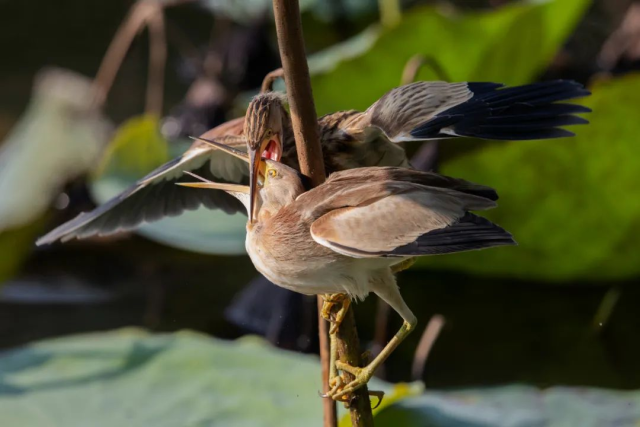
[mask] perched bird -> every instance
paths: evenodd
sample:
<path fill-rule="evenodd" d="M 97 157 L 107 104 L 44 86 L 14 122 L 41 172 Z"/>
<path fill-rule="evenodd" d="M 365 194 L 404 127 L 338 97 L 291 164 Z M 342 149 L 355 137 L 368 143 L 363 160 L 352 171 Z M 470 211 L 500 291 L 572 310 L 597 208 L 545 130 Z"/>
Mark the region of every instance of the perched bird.
<path fill-rule="evenodd" d="M 281 163 L 265 159 L 265 170 L 258 171 L 263 183 L 256 200 L 256 215 L 247 222 L 246 248 L 256 268 L 272 282 L 284 288 L 305 294 L 345 294 L 349 299 L 363 299 L 372 291 L 394 309 L 404 320 L 401 329 L 372 362 L 364 369 L 337 362 L 336 367 L 357 377 L 348 385 L 334 379 L 329 396 L 339 401 L 368 382 L 376 369 L 415 327 L 417 320 L 401 296 L 393 273 L 403 268 L 408 260 L 416 256 L 442 254 L 515 244 L 511 234 L 489 221 L 468 211 L 495 208 L 498 196 L 492 188 L 436 174 L 395 167 L 368 167 L 335 172 L 317 188 L 306 191 L 299 172 Z M 180 186 L 223 190 L 239 200 L 248 212 L 251 204 L 250 188 L 244 185 L 216 183 L 199 177 L 201 182 L 189 183 L 181 182 Z M 209 141 L 219 148 L 248 163 L 251 158 L 244 152 Z M 348 302 L 340 312 L 346 312 Z"/>
<path fill-rule="evenodd" d="M 586 96 L 590 93 L 576 82 L 558 80 L 507 88 L 495 83 L 469 83 L 417 82 L 392 89 L 365 111 L 341 111 L 318 119 L 326 173 L 359 167 L 372 166 L 410 167 L 405 152 L 397 143 L 457 137 L 470 137 L 507 140 L 525 140 L 564 137 L 574 135 L 560 126 L 583 124 L 588 122 L 575 114 L 590 112 L 588 108 L 578 105 L 558 102 Z M 214 147 L 197 140 L 182 156 L 162 166 L 107 203 L 64 224 L 38 240 L 38 244 L 111 233 L 136 227 L 141 223 L 179 214 L 185 210 L 201 207 L 220 208 L 229 213 L 242 211 L 241 203 L 222 192 L 196 192 L 188 188 L 179 188 L 172 184 L 184 181 L 183 174 L 188 171 L 219 182 L 249 184 L 252 195 L 249 199 L 249 217 L 253 218 L 253 206 L 256 199 L 258 172 L 265 159 L 277 160 L 295 169 L 299 168 L 290 117 L 286 108 L 286 96 L 280 93 L 268 92 L 257 95 L 250 104 L 244 119 L 235 119 L 203 134 L 202 138 L 212 138 L 234 147 L 246 149 L 250 159 L 249 167 L 235 158 L 230 159 Z"/>

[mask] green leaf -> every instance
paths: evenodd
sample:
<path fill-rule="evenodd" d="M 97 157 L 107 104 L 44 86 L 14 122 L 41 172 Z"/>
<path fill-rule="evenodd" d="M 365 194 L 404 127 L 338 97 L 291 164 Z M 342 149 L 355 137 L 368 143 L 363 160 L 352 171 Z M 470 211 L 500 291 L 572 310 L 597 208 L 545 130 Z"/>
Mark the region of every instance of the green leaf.
<path fill-rule="evenodd" d="M 31 253 L 34 247 L 34 242 L 38 236 L 42 232 L 48 216 L 44 215 L 35 221 L 23 226 L 0 232 L 0 285 L 18 273 L 20 268 Z"/>
<path fill-rule="evenodd" d="M 3 354 L 0 358 L 0 424 L 4 427 L 82 426 L 173 427 L 212 426 L 306 426 L 321 425 L 322 407 L 319 363 L 317 357 L 275 349 L 261 339 L 249 337 L 235 341 L 225 341 L 190 332 L 161 335 L 150 335 L 138 330 L 123 330 L 44 341 Z M 390 385 L 374 379 L 371 387 L 389 392 Z"/>
<path fill-rule="evenodd" d="M 355 41 L 347 41 L 347 48 L 333 47 L 330 52 L 335 52 L 336 60 L 324 57 L 322 63 L 331 64 L 332 72 L 311 76 L 318 113 L 323 114 L 343 109 L 365 109 L 387 91 L 398 84 L 404 64 L 413 56 L 419 53 L 434 59 L 454 81 L 477 80 L 489 80 L 509 84 L 528 82 L 547 65 L 576 24 L 590 2 L 586 0 L 558 0 L 546 2 L 534 1 L 522 2 L 493 11 L 460 14 L 448 13 L 434 7 L 415 8 L 405 13 L 401 24 L 391 29 L 370 28 Z M 433 70 L 424 70 L 419 77 L 424 80 L 439 79 Z M 373 44 L 365 53 L 357 47 Z M 336 90 L 337 84 L 350 90 Z M 344 61 L 344 50 L 350 53 Z M 313 64 L 315 55 L 309 60 Z"/>
<path fill-rule="evenodd" d="M 500 195 L 499 207 L 489 212 L 487 216 L 511 232 L 519 243 L 518 247 L 500 248 L 422 260 L 421 264 L 433 267 L 542 280 L 620 279 L 638 276 L 640 272 L 637 256 L 640 246 L 637 237 L 640 230 L 640 199 L 637 195 L 638 171 L 640 167 L 640 147 L 637 143 L 637 119 L 640 115 L 640 107 L 635 96 L 640 90 L 640 74 L 600 82 L 592 87 L 593 94 L 583 102 L 594 110 L 589 116 L 591 124 L 575 129 L 577 137 L 557 140 L 483 144 L 481 149 L 468 152 L 444 162 L 441 172 L 495 187 Z M 445 149 L 466 143 L 460 141 L 441 145 Z"/>
<path fill-rule="evenodd" d="M 108 146 L 99 166 L 94 173 L 97 178 L 104 175 L 119 176 L 134 181 L 142 177 L 152 170 L 169 160 L 168 149 L 168 142 L 164 139 L 159 130 L 159 118 L 153 115 L 143 115 L 129 119 L 119 127 Z"/>
<path fill-rule="evenodd" d="M 0 354 L 0 424 L 4 427 L 40 427 L 44 426 L 99 427 L 125 426 L 129 427 L 280 426 L 322 426 L 322 403 L 318 393 L 320 389 L 320 369 L 317 357 L 275 349 L 260 338 L 247 337 L 234 341 L 219 340 L 191 332 L 152 335 L 137 329 L 126 329 L 119 331 L 82 335 L 39 342 Z M 634 426 L 640 419 L 640 392 L 581 388 L 556 387 L 544 390 L 520 385 L 453 391 L 422 390 L 421 384 L 399 384 L 394 386 L 374 378 L 370 383 L 371 389 L 382 390 L 391 398 L 375 415 L 376 426 L 483 427 L 528 427 L 534 425 L 593 427 Z M 338 404 L 339 416 L 344 419 L 345 409 Z"/>
<path fill-rule="evenodd" d="M 428 392 L 418 397 L 409 397 L 382 411 L 375 419 L 376 427 L 398 426 L 409 427 L 519 427 L 542 426 L 569 426 L 592 427 L 637 426 L 640 421 L 640 391 L 619 391 L 583 388 L 555 387 L 543 390 L 521 385 L 513 385 L 491 388 L 445 392 Z"/>

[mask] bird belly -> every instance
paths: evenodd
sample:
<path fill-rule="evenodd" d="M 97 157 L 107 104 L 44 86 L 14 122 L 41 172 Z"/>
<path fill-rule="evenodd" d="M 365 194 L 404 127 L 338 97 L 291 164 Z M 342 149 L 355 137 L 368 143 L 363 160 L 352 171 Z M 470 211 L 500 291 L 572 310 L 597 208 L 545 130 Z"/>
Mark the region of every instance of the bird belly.
<path fill-rule="evenodd" d="M 311 295 L 318 294 L 346 293 L 354 298 L 363 299 L 369 292 L 369 268 L 362 268 L 362 260 L 343 256 L 313 242 L 313 252 L 305 256 L 303 251 L 292 248 L 282 251 L 274 251 L 274 247 L 256 242 L 252 238 L 252 233 L 248 233 L 246 244 L 247 251 L 256 269 L 273 283 L 279 286 L 299 293 Z M 373 260 L 365 260 L 369 263 Z"/>

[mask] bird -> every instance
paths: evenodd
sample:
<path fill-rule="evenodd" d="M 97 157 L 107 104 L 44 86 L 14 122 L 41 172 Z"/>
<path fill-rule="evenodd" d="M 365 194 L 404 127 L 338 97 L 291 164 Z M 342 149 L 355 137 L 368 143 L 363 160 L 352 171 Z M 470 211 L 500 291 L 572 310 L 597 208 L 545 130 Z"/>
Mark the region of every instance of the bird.
<path fill-rule="evenodd" d="M 460 179 L 399 167 L 368 167 L 339 171 L 331 174 L 324 183 L 306 191 L 300 172 L 282 163 L 267 158 L 259 173 L 262 184 L 258 192 L 255 217 L 248 215 L 246 249 L 256 269 L 276 285 L 304 294 L 347 295 L 346 301 L 362 300 L 370 293 L 374 293 L 396 311 L 403 319 L 402 327 L 377 356 L 366 367 L 356 367 L 336 360 L 335 368 L 356 376 L 349 384 L 333 374 L 327 396 L 337 400 L 349 399 L 353 392 L 367 383 L 375 371 L 416 326 L 417 320 L 401 296 L 393 273 L 406 267 L 407 262 L 417 256 L 436 255 L 516 244 L 511 234 L 492 222 L 470 212 L 495 208 L 498 195 L 494 189 Z M 209 189 L 222 190 L 237 199 L 249 213 L 251 198 L 251 186 L 214 182 L 189 172 L 200 181 L 194 182 L 181 182 L 177 185 L 195 189 Z M 247 163 L 252 159 L 246 152 L 225 146 L 214 140 L 203 141 Z M 349 303 L 340 311 L 345 312 Z"/>
<path fill-rule="evenodd" d="M 587 113 L 591 110 L 581 105 L 561 102 L 586 96 L 591 93 L 578 83 L 567 80 L 554 80 L 506 88 L 499 83 L 476 82 L 447 83 L 443 81 L 415 82 L 392 89 L 363 112 L 354 110 L 342 111 L 320 117 L 318 123 L 326 173 L 361 167 L 378 166 L 411 167 L 399 143 L 437 139 L 469 137 L 500 140 L 527 140 L 566 137 L 575 135 L 561 126 L 584 124 L 589 122 L 576 114 Z M 223 192 L 194 192 L 192 188 L 178 188 L 173 184 L 184 181 L 184 172 L 191 172 L 210 180 L 244 185 L 248 183 L 251 191 L 248 215 L 252 218 L 258 183 L 258 172 L 265 159 L 279 161 L 297 170 L 299 166 L 286 95 L 280 92 L 266 91 L 255 96 L 250 103 L 244 117 L 232 120 L 204 133 L 200 138 L 213 139 L 238 149 L 246 150 L 250 158 L 249 167 L 237 159 L 222 155 L 219 150 L 197 139 L 183 155 L 160 167 L 108 202 L 61 225 L 35 242 L 40 245 L 133 229 L 140 224 L 204 206 L 211 209 L 221 209 L 228 213 L 245 212 L 237 200 Z"/>

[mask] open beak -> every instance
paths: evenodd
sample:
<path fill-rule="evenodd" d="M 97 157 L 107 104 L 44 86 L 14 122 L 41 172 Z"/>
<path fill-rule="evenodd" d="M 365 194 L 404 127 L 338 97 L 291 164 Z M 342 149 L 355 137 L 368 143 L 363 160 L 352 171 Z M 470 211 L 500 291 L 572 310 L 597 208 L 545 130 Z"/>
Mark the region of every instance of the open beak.
<path fill-rule="evenodd" d="M 248 214 L 250 223 L 254 223 L 254 212 L 258 194 L 258 179 L 261 173 L 264 175 L 264 163 L 261 157 L 255 154 L 260 153 L 269 145 L 269 140 L 263 142 L 259 151 L 255 150 L 249 150 L 249 154 L 228 146 L 227 146 L 216 141 L 203 138 L 193 138 L 193 139 L 202 141 L 249 163 L 250 173 L 250 185 L 248 190 L 249 196 L 249 203 Z M 224 189 L 219 187 L 201 187 L 198 188 L 217 188 Z M 219 186 L 224 184 L 215 184 Z M 201 185 L 201 183 L 197 183 L 196 184 Z"/>
<path fill-rule="evenodd" d="M 264 177 L 266 166 L 266 162 L 262 159 L 267 159 L 279 161 L 282 155 L 282 147 L 279 133 L 270 139 L 266 139 L 261 142 L 257 150 L 250 149 L 248 154 L 234 148 L 227 146 L 216 141 L 203 138 L 192 138 L 203 141 L 213 146 L 245 161 L 249 163 L 249 177 L 250 181 L 249 190 L 249 203 L 248 214 L 250 223 L 254 223 L 254 211 L 257 203 L 259 180 L 261 176 Z M 213 187 L 200 187 L 203 188 L 215 188 Z"/>
<path fill-rule="evenodd" d="M 265 159 L 276 161 L 280 161 L 282 154 L 282 148 L 279 134 L 275 134 L 270 139 L 266 139 L 261 142 L 257 150 L 249 149 L 250 165 L 250 194 L 249 213 L 252 223 L 253 221 L 253 209 L 256 203 L 258 192 L 258 180 L 261 176 L 264 178 L 266 167 Z"/>

